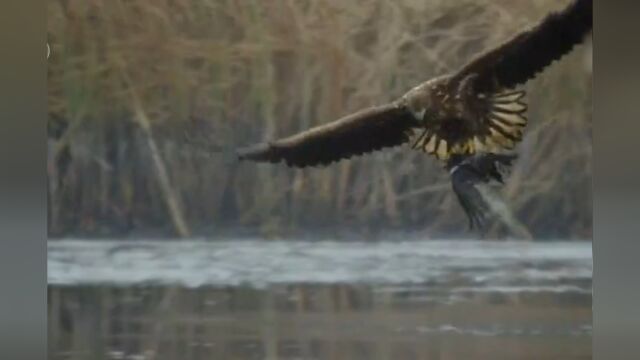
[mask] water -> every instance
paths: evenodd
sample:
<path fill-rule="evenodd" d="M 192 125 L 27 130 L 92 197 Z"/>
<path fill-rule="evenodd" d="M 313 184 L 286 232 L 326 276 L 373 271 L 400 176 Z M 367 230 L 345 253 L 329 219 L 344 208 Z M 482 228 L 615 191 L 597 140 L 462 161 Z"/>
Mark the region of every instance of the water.
<path fill-rule="evenodd" d="M 50 242 L 48 261 L 50 358 L 161 359 L 413 359 L 591 358 L 591 244 L 587 242 L 532 243 L 528 242 L 415 241 L 366 243 L 352 242 L 300 242 L 239 240 L 224 242 L 104 242 L 62 241 Z"/>
<path fill-rule="evenodd" d="M 550 290 L 564 291 L 571 281 L 591 280 L 592 270 L 591 244 L 583 242 L 558 243 L 451 241 L 420 241 L 368 243 L 259 241 L 244 240 L 223 242 L 152 242 L 138 241 L 134 243 L 66 241 L 50 242 L 48 248 L 48 278 L 51 285 L 102 284 L 133 285 L 149 284 L 164 285 L 178 284 L 186 287 L 244 285 L 261 288 L 273 284 L 302 283 L 327 284 L 343 283 L 388 284 L 442 284 L 455 277 L 457 283 L 483 291 L 498 287 L 505 291 L 532 289 L 542 286 Z"/>

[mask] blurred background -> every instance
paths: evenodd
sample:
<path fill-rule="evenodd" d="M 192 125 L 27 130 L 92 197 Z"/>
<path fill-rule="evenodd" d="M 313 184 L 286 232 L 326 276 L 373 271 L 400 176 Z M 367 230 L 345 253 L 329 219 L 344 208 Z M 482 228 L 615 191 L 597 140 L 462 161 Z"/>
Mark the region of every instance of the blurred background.
<path fill-rule="evenodd" d="M 321 168 L 291 169 L 285 166 L 233 162 L 231 149 L 293 133 L 361 108 L 390 101 L 426 79 L 457 69 L 473 56 L 497 44 L 569 2 L 565 0 L 397 0 L 242 0 L 50 0 L 47 5 L 48 39 L 52 51 L 48 63 L 48 107 L 49 356 L 53 359 L 324 359 L 589 358 L 591 353 L 592 119 L 591 39 L 526 85 L 530 121 L 518 151 L 520 157 L 503 191 L 517 218 L 530 229 L 532 239 L 504 241 L 509 236 L 495 226 L 482 242 L 467 230 L 467 221 L 450 187 L 448 175 L 434 158 L 401 147 Z"/>

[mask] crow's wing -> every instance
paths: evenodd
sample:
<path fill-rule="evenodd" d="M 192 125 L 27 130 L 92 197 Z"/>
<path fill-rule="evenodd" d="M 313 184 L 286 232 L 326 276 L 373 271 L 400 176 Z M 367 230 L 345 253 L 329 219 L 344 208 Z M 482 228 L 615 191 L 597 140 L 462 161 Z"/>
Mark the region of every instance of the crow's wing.
<path fill-rule="evenodd" d="M 454 76 L 454 81 L 462 81 L 470 76 L 474 77 L 473 82 L 477 92 L 492 92 L 502 89 L 508 89 L 524 83 L 531 79 L 539 72 L 552 63 L 571 51 L 574 46 L 582 42 L 592 28 L 592 0 L 573 0 L 563 11 L 551 13 L 535 26 L 520 33 L 497 47 L 473 59 Z"/>
<path fill-rule="evenodd" d="M 503 174 L 508 171 L 517 157 L 515 154 L 503 154 L 482 153 L 473 155 L 456 155 L 451 157 L 448 161 L 446 167 L 450 172 L 452 187 L 469 221 L 469 229 L 476 228 L 482 232 L 486 230 L 487 220 L 495 217 L 491 204 L 486 197 L 483 187 L 493 180 L 503 183 Z"/>
<path fill-rule="evenodd" d="M 344 117 L 328 124 L 318 126 L 289 137 L 239 150 L 238 155 L 239 159 L 273 163 L 282 161 L 291 166 L 300 167 L 320 165 L 326 165 L 332 162 L 381 149 L 385 147 L 397 146 L 409 141 L 413 132 L 413 128 L 419 124 L 407 109 L 395 103 L 365 109 Z"/>

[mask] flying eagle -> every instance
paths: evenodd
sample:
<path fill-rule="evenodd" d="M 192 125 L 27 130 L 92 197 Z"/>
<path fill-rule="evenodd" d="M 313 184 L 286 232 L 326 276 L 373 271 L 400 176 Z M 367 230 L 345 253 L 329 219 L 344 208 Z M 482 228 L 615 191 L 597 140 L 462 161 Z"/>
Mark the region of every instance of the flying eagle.
<path fill-rule="evenodd" d="M 562 11 L 549 14 L 537 25 L 518 34 L 502 44 L 476 57 L 456 72 L 437 77 L 422 83 L 390 103 L 361 110 L 329 123 L 277 140 L 241 149 L 237 153 L 239 159 L 273 163 L 282 162 L 295 167 L 326 165 L 336 161 L 390 147 L 411 143 L 413 148 L 435 156 L 450 170 L 476 154 L 494 154 L 513 149 L 522 138 L 527 119 L 525 113 L 527 106 L 524 100 L 525 92 L 516 88 L 525 83 L 553 62 L 571 51 L 592 30 L 592 0 L 575 0 Z M 465 200 L 454 184 L 454 189 L 466 211 Z M 500 163 L 503 159 L 484 157 L 490 163 Z M 482 181 L 486 173 L 473 181 Z"/>

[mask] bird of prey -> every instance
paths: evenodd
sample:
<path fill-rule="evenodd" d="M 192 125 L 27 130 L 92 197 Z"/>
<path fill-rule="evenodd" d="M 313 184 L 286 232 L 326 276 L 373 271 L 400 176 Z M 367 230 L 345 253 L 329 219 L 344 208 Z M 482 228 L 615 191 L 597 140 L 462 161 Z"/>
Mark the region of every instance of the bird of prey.
<path fill-rule="evenodd" d="M 475 154 L 496 154 L 510 150 L 521 140 L 527 120 L 525 116 L 527 106 L 524 100 L 525 92 L 516 88 L 533 78 L 545 68 L 571 51 L 574 46 L 582 42 L 592 28 L 592 0 L 574 0 L 562 11 L 550 13 L 536 25 L 518 34 L 496 47 L 474 58 L 455 72 L 437 77 L 420 84 L 390 103 L 361 110 L 339 119 L 284 138 L 240 149 L 237 154 L 239 159 L 273 163 L 282 162 L 295 167 L 326 165 L 336 161 L 390 147 L 411 143 L 413 148 L 430 154 L 447 164 L 449 169 Z M 454 189 L 468 214 L 468 201 L 453 181 Z M 488 163 L 500 163 L 503 159 L 484 157 Z M 476 182 L 487 178 L 487 174 L 480 174 Z"/>

